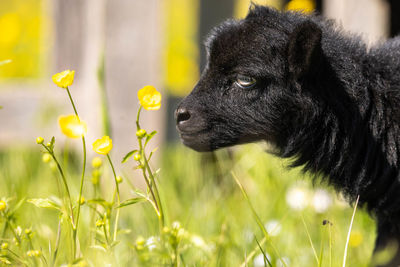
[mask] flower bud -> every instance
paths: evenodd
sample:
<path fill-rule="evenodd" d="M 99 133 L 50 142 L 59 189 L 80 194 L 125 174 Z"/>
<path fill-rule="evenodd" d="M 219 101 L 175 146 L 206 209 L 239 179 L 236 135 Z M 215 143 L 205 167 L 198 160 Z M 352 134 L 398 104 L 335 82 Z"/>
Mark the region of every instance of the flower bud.
<path fill-rule="evenodd" d="M 4 200 L 0 200 L 0 212 L 5 210 L 7 208 L 7 204 L 6 203 Z"/>
<path fill-rule="evenodd" d="M 139 154 L 135 154 L 133 158 L 134 158 L 135 161 L 140 161 L 141 159 L 141 155 Z"/>
<path fill-rule="evenodd" d="M 139 138 L 143 138 L 146 134 L 146 130 L 142 129 L 140 129 L 136 132 L 136 136 Z"/>
<path fill-rule="evenodd" d="M 4 250 L 8 249 L 9 245 L 7 242 L 5 242 L 1 244 L 1 249 Z"/>
<path fill-rule="evenodd" d="M 104 226 L 105 223 L 104 222 L 102 219 L 100 219 L 96 221 L 96 227 L 100 227 Z"/>
<path fill-rule="evenodd" d="M 36 143 L 39 144 L 43 144 L 44 140 L 42 137 L 37 137 L 36 139 Z"/>
<path fill-rule="evenodd" d="M 41 251 L 37 250 L 28 250 L 30 251 L 26 251 L 28 252 L 26 253 L 28 257 L 39 257 L 41 255 Z"/>
<path fill-rule="evenodd" d="M 136 245 L 141 246 L 143 246 L 145 243 L 145 239 L 141 236 L 139 236 L 136 240 Z"/>
<path fill-rule="evenodd" d="M 51 158 L 50 154 L 49 153 L 45 153 L 44 155 L 43 153 L 42 160 L 45 164 L 46 163 L 50 162 Z"/>
<path fill-rule="evenodd" d="M 98 168 L 102 166 L 102 161 L 100 157 L 94 157 L 92 161 L 92 167 L 94 168 Z"/>
<path fill-rule="evenodd" d="M 116 180 L 118 184 L 123 182 L 123 178 L 121 176 L 117 176 L 116 179 Z"/>
<path fill-rule="evenodd" d="M 81 198 L 79 204 L 82 205 L 87 201 L 85 199 L 84 196 L 81 196 Z"/>

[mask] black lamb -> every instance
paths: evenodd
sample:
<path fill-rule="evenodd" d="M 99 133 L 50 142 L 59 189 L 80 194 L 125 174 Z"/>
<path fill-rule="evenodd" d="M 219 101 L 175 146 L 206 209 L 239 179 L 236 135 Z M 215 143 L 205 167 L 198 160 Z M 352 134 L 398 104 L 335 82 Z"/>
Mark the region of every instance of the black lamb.
<path fill-rule="evenodd" d="M 193 90 L 179 105 L 176 111 L 177 127 L 184 144 L 198 151 L 209 151 L 238 144 L 259 141 L 268 141 L 279 156 L 293 159 L 293 166 L 303 166 L 305 171 L 320 175 L 353 203 L 358 195 L 360 205 L 365 206 L 377 221 L 377 236 L 375 252 L 381 250 L 390 244 L 400 246 L 400 38 L 394 38 L 370 48 L 358 37 L 345 33 L 332 22 L 315 15 L 306 15 L 294 12 L 280 12 L 270 8 L 254 5 L 244 20 L 228 20 L 214 29 L 207 40 L 208 62 L 198 83 Z M 396 250 L 395 257 L 384 266 L 398 266 L 400 262 L 400 249 Z"/>

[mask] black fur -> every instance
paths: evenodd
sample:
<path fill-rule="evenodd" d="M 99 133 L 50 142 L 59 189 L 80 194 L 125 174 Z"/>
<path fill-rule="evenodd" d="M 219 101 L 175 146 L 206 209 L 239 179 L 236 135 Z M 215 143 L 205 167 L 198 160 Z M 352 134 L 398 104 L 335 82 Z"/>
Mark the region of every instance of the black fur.
<path fill-rule="evenodd" d="M 326 181 L 353 201 L 360 195 L 360 204 L 366 207 L 378 222 L 377 251 L 394 241 L 400 244 L 400 86 L 400 38 L 392 39 L 369 49 L 358 37 L 344 33 L 331 22 L 314 15 L 308 16 L 292 12 L 282 13 L 266 7 L 253 6 L 244 20 L 226 22 L 214 29 L 207 40 L 208 62 L 196 87 L 180 104 L 177 110 L 177 128 L 185 145 L 200 151 L 209 151 L 235 144 L 265 140 L 274 146 L 279 156 L 293 159 L 293 166 L 303 166 L 306 171 L 322 175 Z M 239 74 L 255 78 L 256 84 L 243 89 L 236 81 Z M 395 266 L 400 263 L 400 254 L 398 249 L 395 258 L 386 266 Z"/>

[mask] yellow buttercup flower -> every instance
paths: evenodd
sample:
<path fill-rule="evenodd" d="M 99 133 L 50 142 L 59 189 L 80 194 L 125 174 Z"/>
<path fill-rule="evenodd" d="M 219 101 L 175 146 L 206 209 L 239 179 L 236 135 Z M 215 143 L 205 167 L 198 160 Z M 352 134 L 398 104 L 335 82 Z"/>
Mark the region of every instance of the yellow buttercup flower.
<path fill-rule="evenodd" d="M 112 148 L 112 139 L 108 136 L 104 136 L 100 139 L 97 139 L 93 144 L 93 149 L 96 153 L 104 155 L 108 154 L 111 150 Z"/>
<path fill-rule="evenodd" d="M 287 4 L 286 9 L 289 10 L 298 11 L 306 13 L 310 13 L 314 11 L 315 7 L 315 1 L 313 0 L 292 0 Z"/>
<path fill-rule="evenodd" d="M 74 70 L 70 71 L 71 70 L 65 70 L 65 71 L 58 73 L 54 74 L 52 77 L 53 82 L 58 86 L 62 88 L 67 88 L 67 87 L 72 85 L 73 84 L 75 71 Z"/>
<path fill-rule="evenodd" d="M 144 87 L 138 91 L 138 97 L 141 105 L 147 110 L 156 110 L 160 109 L 161 105 L 161 93 L 156 90 L 153 86 L 146 86 Z"/>
<path fill-rule="evenodd" d="M 69 115 L 65 116 L 60 116 L 59 119 L 59 125 L 63 134 L 70 138 L 78 138 L 84 136 L 87 132 L 87 124 L 83 121 L 78 118 L 78 116 L 74 115 Z"/>

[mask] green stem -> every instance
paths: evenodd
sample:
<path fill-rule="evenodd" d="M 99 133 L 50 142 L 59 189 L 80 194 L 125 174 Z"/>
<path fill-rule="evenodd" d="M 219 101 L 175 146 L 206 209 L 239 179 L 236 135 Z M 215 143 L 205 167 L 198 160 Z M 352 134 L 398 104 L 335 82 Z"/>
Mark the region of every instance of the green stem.
<path fill-rule="evenodd" d="M 80 183 L 80 187 L 78 201 L 78 205 L 77 216 L 76 225 L 73 229 L 73 236 L 74 244 L 75 248 L 73 254 L 75 260 L 76 255 L 76 251 L 77 234 L 79 222 L 81 205 L 81 200 L 83 188 L 85 171 L 86 169 L 86 145 L 85 138 L 86 137 L 82 136 L 83 154 L 83 162 L 82 173 Z M 76 116 L 77 116 L 79 123 L 80 119 L 77 111 L 72 97 L 68 87 L 66 89 L 71 103 Z"/>
<path fill-rule="evenodd" d="M 6 217 L 6 219 L 8 226 L 10 229 L 15 238 L 21 246 L 21 240 L 19 236 L 17 234 L 14 227 L 8 217 Z"/>
<path fill-rule="evenodd" d="M 72 202 L 68 185 L 63 171 L 57 159 L 54 154 L 54 152 L 49 149 L 46 145 L 42 144 L 42 145 L 48 152 L 52 157 L 56 164 L 62 179 L 67 195 L 69 201 L 69 205 L 71 214 L 71 221 L 74 229 L 75 226 L 74 217 L 73 211 Z"/>
<path fill-rule="evenodd" d="M 81 201 L 83 189 L 84 179 L 85 172 L 86 166 L 86 146 L 85 137 L 83 136 L 82 135 L 83 153 L 84 154 L 83 161 L 82 176 L 81 176 L 79 193 L 78 202 L 77 217 L 76 226 L 74 230 L 74 242 L 76 242 L 76 238 L 77 234 L 79 221 L 80 215 L 81 205 L 82 205 Z M 75 256 L 75 253 L 74 254 Z"/>
<path fill-rule="evenodd" d="M 28 266 L 26 262 L 17 255 L 16 253 L 9 249 L 6 250 L 11 253 L 15 258 L 13 259 L 15 259 L 23 265 L 26 266 Z"/>
<path fill-rule="evenodd" d="M 58 252 L 60 242 L 61 232 L 61 221 L 59 221 L 58 226 L 57 236 L 56 241 L 54 252 L 53 254 L 51 266 L 55 266 L 55 264 Z"/>
<path fill-rule="evenodd" d="M 157 200 L 152 189 L 150 181 L 148 177 L 147 176 L 146 171 L 142 166 L 142 173 L 145 180 L 146 184 L 149 189 L 152 196 L 153 200 L 151 200 L 149 199 L 155 209 L 156 213 L 158 218 L 160 218 L 160 214 L 158 205 Z M 160 232 L 162 229 L 162 225 L 160 222 Z"/>
<path fill-rule="evenodd" d="M 162 229 L 164 226 L 164 215 L 162 206 L 160 196 L 156 182 L 151 169 L 147 160 L 146 156 L 143 150 L 143 157 L 145 166 L 147 169 L 152 185 L 153 185 L 155 190 L 155 194 L 157 198 L 156 202 L 158 202 L 159 213 Z"/>
<path fill-rule="evenodd" d="M 107 156 L 107 157 L 113 172 L 116 187 L 117 195 L 117 204 L 119 207 L 120 203 L 120 196 L 119 185 L 117 179 L 116 173 L 114 167 L 114 166 L 108 153 Z M 117 233 L 118 229 L 118 225 L 120 210 L 120 208 L 117 208 L 116 213 L 116 217 L 115 221 L 114 230 L 113 241 L 116 241 Z M 115 198 L 116 197 L 113 197 L 113 203 Z"/>
<path fill-rule="evenodd" d="M 137 114 L 136 122 L 137 130 L 140 130 L 141 128 L 139 122 L 140 115 L 142 108 L 141 104 L 140 106 Z"/>
<path fill-rule="evenodd" d="M 178 267 L 178 251 L 177 247 L 179 246 L 175 246 L 174 251 L 175 258 L 174 263 L 174 267 Z"/>
<path fill-rule="evenodd" d="M 156 182 L 151 169 L 148 162 L 144 149 L 141 138 L 138 138 L 140 152 L 144 162 L 144 166 L 146 169 L 150 178 L 150 182 L 149 182 L 145 179 L 147 183 L 152 194 L 154 200 L 158 209 L 158 215 L 160 223 L 160 229 L 161 231 L 164 226 L 164 215 L 160 197 Z M 141 129 L 139 121 L 140 115 L 142 108 L 141 104 L 140 106 L 137 115 L 136 123 L 137 129 L 137 131 Z M 147 178 L 148 179 L 145 174 L 145 170 L 143 168 L 143 173 L 146 179 Z M 153 190 L 153 185 L 154 187 L 154 193 Z"/>
<path fill-rule="evenodd" d="M 67 86 L 66 90 L 68 94 L 70 101 L 74 110 L 75 115 L 78 117 L 78 121 L 79 119 L 79 118 L 75 105 L 70 92 L 68 87 Z"/>
<path fill-rule="evenodd" d="M 103 228 L 103 230 L 105 237 L 108 248 L 110 246 L 108 237 L 107 233 L 106 224 L 104 223 Z"/>
<path fill-rule="evenodd" d="M 157 215 L 160 216 L 159 213 L 159 208 L 157 199 L 155 195 L 152 187 L 152 183 L 147 176 L 145 167 L 142 166 L 141 168 L 142 170 L 143 176 L 149 189 L 155 203 L 157 210 Z M 142 148 L 142 143 L 140 138 L 139 141 L 138 139 L 140 149 L 141 157 L 144 158 L 145 158 L 145 156 L 144 152 Z"/>

